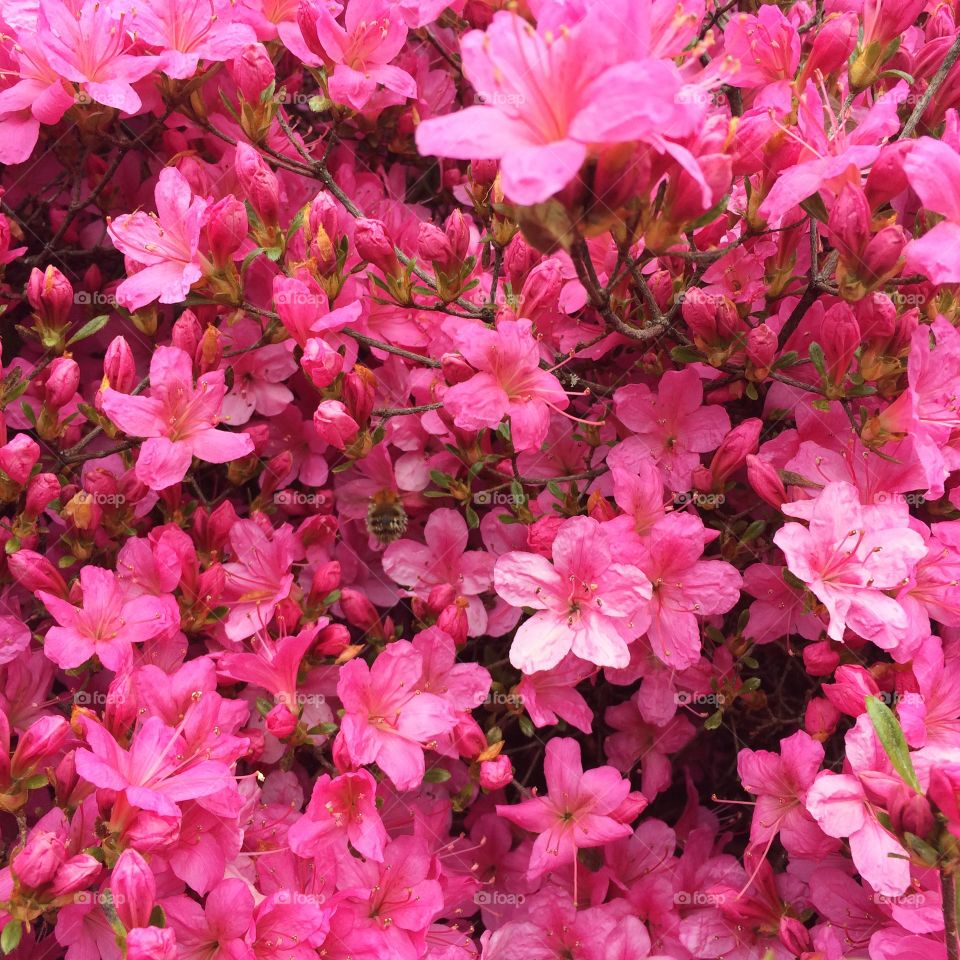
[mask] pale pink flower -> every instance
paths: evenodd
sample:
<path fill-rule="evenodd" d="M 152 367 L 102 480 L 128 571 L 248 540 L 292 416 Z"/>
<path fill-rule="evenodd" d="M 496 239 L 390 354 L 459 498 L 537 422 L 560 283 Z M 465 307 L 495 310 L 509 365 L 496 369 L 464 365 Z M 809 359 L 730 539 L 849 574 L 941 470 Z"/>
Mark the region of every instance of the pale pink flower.
<path fill-rule="evenodd" d="M 625 667 L 629 661 L 628 643 L 643 634 L 649 623 L 648 602 L 652 594 L 650 581 L 637 566 L 613 562 L 612 550 L 597 521 L 587 517 L 573 517 L 562 525 L 552 545 L 552 563 L 538 554 L 512 551 L 498 558 L 493 575 L 497 593 L 515 607 L 531 607 L 538 611 L 518 628 L 510 652 L 511 664 L 528 674 L 554 667 L 571 651 L 583 660 L 599 666 Z"/>
<path fill-rule="evenodd" d="M 774 543 L 783 550 L 790 572 L 803 581 L 826 608 L 829 615 L 828 636 L 841 642 L 846 628 L 886 649 L 893 649 L 908 635 L 908 618 L 903 606 L 883 592 L 904 584 L 918 561 L 926 554 L 926 547 L 920 534 L 910 529 L 906 504 L 895 502 L 874 506 L 862 506 L 854 486 L 843 482 L 834 482 L 827 485 L 815 500 L 784 504 L 783 512 L 807 520 L 809 524 L 787 523 L 774 535 Z"/>
<path fill-rule="evenodd" d="M 139 212 L 118 217 L 108 224 L 108 232 L 115 246 L 136 264 L 143 267 L 126 279 L 117 289 L 117 303 L 134 311 L 158 298 L 161 303 L 178 303 L 184 300 L 191 287 L 204 274 L 198 252 L 201 230 L 206 221 L 208 210 L 208 201 L 194 196 L 188 182 L 175 167 L 166 167 L 160 172 L 155 191 L 156 215 Z"/>

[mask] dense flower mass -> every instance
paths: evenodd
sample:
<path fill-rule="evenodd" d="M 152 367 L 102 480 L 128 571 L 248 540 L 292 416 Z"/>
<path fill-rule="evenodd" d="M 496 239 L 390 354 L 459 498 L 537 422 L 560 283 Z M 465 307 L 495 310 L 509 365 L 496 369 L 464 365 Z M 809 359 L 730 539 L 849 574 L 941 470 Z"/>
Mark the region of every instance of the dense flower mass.
<path fill-rule="evenodd" d="M 0 0 L 0 956 L 34 960 L 960 960 L 960 0 L 138 0 Z"/>

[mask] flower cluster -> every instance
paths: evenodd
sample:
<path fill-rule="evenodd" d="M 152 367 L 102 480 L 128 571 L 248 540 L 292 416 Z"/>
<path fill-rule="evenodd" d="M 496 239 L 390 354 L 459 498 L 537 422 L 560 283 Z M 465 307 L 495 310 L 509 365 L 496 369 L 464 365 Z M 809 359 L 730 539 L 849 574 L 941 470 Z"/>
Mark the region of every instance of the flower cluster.
<path fill-rule="evenodd" d="M 937 0 L 218 0 L 0 0 L 0 955 L 34 960 L 957 960 L 960 841 L 960 5 Z"/>

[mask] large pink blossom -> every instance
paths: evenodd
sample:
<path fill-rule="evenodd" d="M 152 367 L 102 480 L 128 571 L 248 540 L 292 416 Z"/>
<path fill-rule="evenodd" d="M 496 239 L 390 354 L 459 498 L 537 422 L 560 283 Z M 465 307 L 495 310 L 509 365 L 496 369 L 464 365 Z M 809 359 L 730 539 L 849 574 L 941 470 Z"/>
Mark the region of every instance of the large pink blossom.
<path fill-rule="evenodd" d="M 624 667 L 629 660 L 628 642 L 643 634 L 650 621 L 648 603 L 652 594 L 651 583 L 638 567 L 613 561 L 613 552 L 598 522 L 590 518 L 571 518 L 560 527 L 552 547 L 552 562 L 539 555 L 515 550 L 504 555 L 495 563 L 494 582 L 498 594 L 513 605 L 531 607 L 538 611 L 518 628 L 510 651 L 511 662 L 525 674 L 553 668 L 571 651 L 581 659 L 599 666 Z"/>

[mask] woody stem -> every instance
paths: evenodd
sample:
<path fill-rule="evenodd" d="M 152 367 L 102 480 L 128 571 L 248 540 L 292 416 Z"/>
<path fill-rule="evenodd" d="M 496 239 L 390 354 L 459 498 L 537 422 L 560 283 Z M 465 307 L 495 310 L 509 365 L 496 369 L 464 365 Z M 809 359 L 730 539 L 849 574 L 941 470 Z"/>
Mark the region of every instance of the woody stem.
<path fill-rule="evenodd" d="M 944 931 L 946 947 L 947 960 L 960 960 L 960 947 L 958 943 L 957 894 L 955 875 L 944 870 L 941 874 L 942 907 L 944 919 Z"/>

